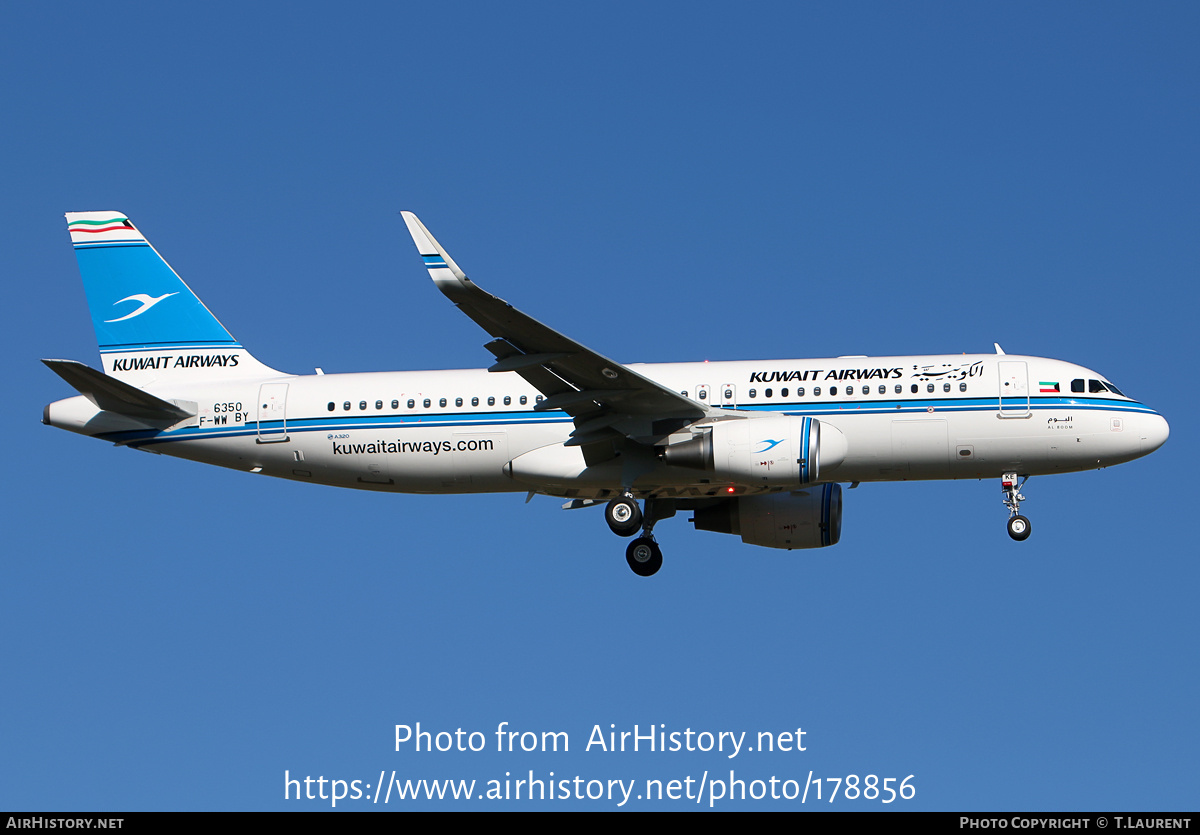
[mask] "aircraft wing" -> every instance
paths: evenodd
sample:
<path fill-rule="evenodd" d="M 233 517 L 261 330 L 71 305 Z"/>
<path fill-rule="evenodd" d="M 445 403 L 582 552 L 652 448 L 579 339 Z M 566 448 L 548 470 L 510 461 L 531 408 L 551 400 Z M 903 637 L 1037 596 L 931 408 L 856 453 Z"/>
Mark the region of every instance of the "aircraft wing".
<path fill-rule="evenodd" d="M 662 385 L 564 336 L 476 285 L 462 271 L 413 213 L 405 211 L 401 214 L 435 285 L 469 317 L 495 338 L 484 346 L 498 359 L 488 371 L 515 371 L 546 397 L 534 407 L 540 411 L 560 409 L 575 418 L 576 427 L 566 444 L 585 446 L 626 437 L 649 444 L 693 422 L 716 415 L 712 409 Z M 592 458 L 598 450 L 586 450 Z"/>

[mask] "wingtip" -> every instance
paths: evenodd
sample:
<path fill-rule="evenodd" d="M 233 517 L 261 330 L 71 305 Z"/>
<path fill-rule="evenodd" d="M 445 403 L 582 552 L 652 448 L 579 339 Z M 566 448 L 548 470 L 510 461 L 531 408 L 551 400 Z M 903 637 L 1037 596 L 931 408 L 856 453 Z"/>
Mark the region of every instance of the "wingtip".
<path fill-rule="evenodd" d="M 436 254 L 439 248 L 431 235 L 414 213 L 407 211 L 401 211 L 400 213 L 421 256 Z"/>
<path fill-rule="evenodd" d="M 466 276 L 463 272 L 414 213 L 407 211 L 401 211 L 402 216 L 419 254 L 426 259 L 426 265 L 435 281 L 441 279 L 436 271 L 440 268 L 449 269 L 453 276 L 460 281 L 466 280 Z M 433 263 L 428 260 L 434 256 L 440 256 L 441 263 Z"/>

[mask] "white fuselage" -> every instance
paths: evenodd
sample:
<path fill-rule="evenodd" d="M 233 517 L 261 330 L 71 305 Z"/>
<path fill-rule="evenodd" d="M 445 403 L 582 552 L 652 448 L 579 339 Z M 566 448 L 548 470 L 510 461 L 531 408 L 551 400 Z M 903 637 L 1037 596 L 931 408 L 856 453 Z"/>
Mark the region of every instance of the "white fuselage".
<path fill-rule="evenodd" d="M 721 491 L 758 492 L 765 488 L 715 480 L 693 469 L 669 466 L 651 458 L 616 460 L 588 469 L 578 447 L 562 446 L 575 424 L 563 411 L 534 411 L 540 394 L 514 373 L 489 373 L 480 369 L 268 377 L 144 386 L 153 395 L 194 406 L 195 416 L 162 431 L 98 409 L 85 396 L 59 401 L 46 408 L 45 423 L 146 450 L 273 476 L 360 489 L 423 493 L 531 491 L 569 497 L 602 498 L 626 484 L 639 496 L 707 496 Z M 846 439 L 846 456 L 839 466 L 821 471 L 819 481 L 847 482 L 997 477 L 1008 472 L 1032 475 L 1102 468 L 1148 454 L 1167 440 L 1167 422 L 1149 407 L 1111 391 L 1094 371 L 1058 360 L 991 354 L 631 365 L 633 370 L 693 399 L 743 415 L 804 415 L 836 427 Z"/>

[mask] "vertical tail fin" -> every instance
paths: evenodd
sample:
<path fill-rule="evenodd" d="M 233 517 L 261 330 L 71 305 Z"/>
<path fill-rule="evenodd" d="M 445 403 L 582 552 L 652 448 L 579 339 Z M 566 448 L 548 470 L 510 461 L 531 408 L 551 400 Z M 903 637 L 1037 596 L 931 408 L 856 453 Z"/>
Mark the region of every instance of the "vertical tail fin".
<path fill-rule="evenodd" d="M 106 373 L 140 385 L 166 379 L 194 381 L 216 377 L 272 376 L 279 374 L 258 362 L 236 341 L 122 212 L 73 212 L 66 215 Z"/>

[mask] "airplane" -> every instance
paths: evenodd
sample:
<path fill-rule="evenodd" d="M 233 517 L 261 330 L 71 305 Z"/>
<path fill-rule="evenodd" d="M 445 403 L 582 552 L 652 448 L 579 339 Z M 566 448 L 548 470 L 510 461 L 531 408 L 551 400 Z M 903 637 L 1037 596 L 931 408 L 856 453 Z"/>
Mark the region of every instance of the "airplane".
<path fill-rule="evenodd" d="M 832 546 L 841 539 L 842 483 L 940 479 L 1000 479 L 1011 539 L 1025 541 L 1032 527 L 1020 510 L 1022 486 L 1030 476 L 1104 468 L 1150 454 L 1168 440 L 1168 421 L 1094 371 L 1064 361 L 1003 353 L 978 354 L 650 364 L 620 364 L 542 324 L 472 282 L 413 213 L 400 213 L 435 286 L 492 338 L 484 346 L 495 359 L 487 369 L 292 375 L 262 365 L 226 330 L 123 213 L 109 211 L 66 214 L 102 359 L 103 371 L 73 360 L 45 359 L 44 363 L 80 394 L 45 406 L 44 424 L 138 449 L 280 478 L 375 491 L 419 493 L 522 492 L 560 497 L 569 509 L 603 505 L 611 532 L 632 539 L 625 556 L 635 574 L 650 577 L 663 565 L 654 525 L 685 510 L 698 530 L 739 535 L 748 544 L 789 550 Z"/>

